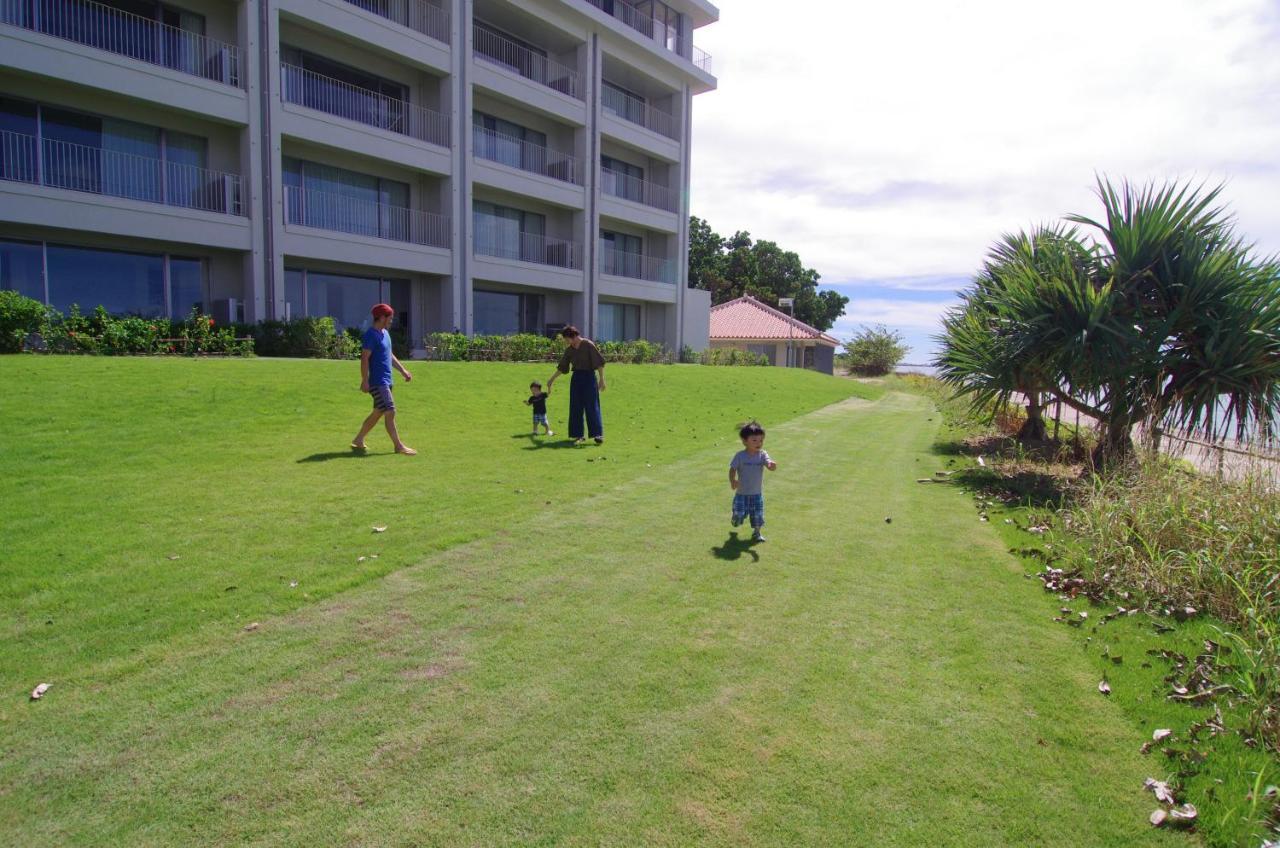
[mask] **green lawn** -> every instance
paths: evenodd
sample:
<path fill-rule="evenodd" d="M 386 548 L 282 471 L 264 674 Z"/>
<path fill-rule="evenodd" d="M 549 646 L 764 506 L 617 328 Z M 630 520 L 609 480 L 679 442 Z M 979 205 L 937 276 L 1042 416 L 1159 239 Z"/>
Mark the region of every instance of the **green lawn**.
<path fill-rule="evenodd" d="M 930 448 L 940 423 L 921 398 L 782 369 L 615 366 L 604 398 L 607 446 L 570 449 L 526 437 L 525 387 L 545 366 L 418 363 L 414 383 L 398 391 L 402 434 L 422 455 L 395 457 L 381 432 L 367 458 L 342 451 L 366 409 L 350 362 L 0 358 L 0 514 L 4 515 L 0 592 L 6 638 L 0 645 L 0 842 L 41 844 L 682 845 L 1181 845 L 1183 837 L 1149 831 L 1134 729 L 1096 689 L 1096 671 L 1047 612 L 1051 605 L 960 491 L 913 482 L 940 465 Z M 728 533 L 726 463 L 738 444 L 734 424 L 759 416 L 780 469 L 767 480 L 769 543 L 751 547 Z M 29 704 L 25 694 L 39 681 L 54 683 L 45 700 Z M 566 397 L 552 398 L 552 426 L 563 425 Z"/>

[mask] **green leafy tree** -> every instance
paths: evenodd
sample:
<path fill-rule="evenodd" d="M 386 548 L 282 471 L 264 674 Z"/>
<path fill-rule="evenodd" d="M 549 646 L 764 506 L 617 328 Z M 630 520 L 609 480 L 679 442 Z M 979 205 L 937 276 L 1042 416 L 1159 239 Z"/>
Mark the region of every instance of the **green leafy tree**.
<path fill-rule="evenodd" d="M 45 321 L 46 309 L 41 302 L 22 295 L 14 290 L 0 289 L 0 353 L 13 353 L 21 351 L 27 336 L 40 330 Z"/>
<path fill-rule="evenodd" d="M 1132 452 L 1131 429 L 1143 421 L 1186 432 L 1243 435 L 1254 430 L 1275 437 L 1280 416 L 1280 261 L 1256 256 L 1252 247 L 1236 235 L 1228 212 L 1216 203 L 1220 191 L 1175 184 L 1137 186 L 1099 181 L 1097 191 L 1105 213 L 1100 221 L 1074 214 L 1066 220 L 1096 232 L 1096 240 L 1082 241 L 1073 230 L 1040 231 L 1029 238 L 1008 240 L 996 249 L 961 308 L 947 317 L 938 364 L 949 383 L 977 400 L 1007 398 L 1012 391 L 1040 391 L 1099 421 L 1101 437 L 1093 459 L 1099 467 L 1122 460 Z"/>
<path fill-rule="evenodd" d="M 720 304 L 747 294 L 776 308 L 780 298 L 795 298 L 794 317 L 820 330 L 829 329 L 844 311 L 848 298 L 832 290 L 818 291 L 819 275 L 814 269 L 804 267 L 797 253 L 782 250 L 774 241 L 754 241 L 748 232 L 739 231 L 729 238 L 724 238 L 711 229 L 707 222 L 695 216 L 690 220 L 689 281 L 691 286 L 711 291 L 713 304 Z"/>
<path fill-rule="evenodd" d="M 870 327 L 864 326 L 854 337 L 844 343 L 846 361 L 851 372 L 865 376 L 879 376 L 889 373 L 906 354 L 910 348 L 903 343 L 901 334 L 882 325 L 877 325 Z"/>

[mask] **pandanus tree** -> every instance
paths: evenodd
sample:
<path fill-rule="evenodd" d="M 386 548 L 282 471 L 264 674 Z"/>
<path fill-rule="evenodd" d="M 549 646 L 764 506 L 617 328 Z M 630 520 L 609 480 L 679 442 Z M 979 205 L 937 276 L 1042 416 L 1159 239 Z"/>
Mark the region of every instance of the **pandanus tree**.
<path fill-rule="evenodd" d="M 1252 246 L 1235 235 L 1230 215 L 1215 203 L 1221 191 L 1176 184 L 1116 187 L 1100 179 L 1097 192 L 1105 211 L 1101 221 L 1074 215 L 1067 220 L 1097 232 L 1097 239 L 1085 244 L 1072 229 L 1042 228 L 1027 236 L 1007 237 L 996 247 L 959 308 L 945 319 L 938 363 L 943 379 L 978 402 L 1007 401 L 1016 390 L 1030 397 L 1037 388 L 1100 422 L 1100 441 L 1093 458 L 1099 467 L 1123 459 L 1132 451 L 1132 428 L 1143 421 L 1186 432 L 1258 432 L 1274 438 L 1280 415 L 1280 262 L 1255 256 Z"/>
<path fill-rule="evenodd" d="M 941 353 L 936 362 L 941 379 L 972 400 L 975 408 L 1003 406 L 1019 394 L 1026 402 L 1027 418 L 1017 437 L 1026 443 L 1045 440 L 1044 400 L 1061 382 L 1057 354 L 1062 342 L 1049 305 L 1078 293 L 1087 293 L 1091 257 L 1074 228 L 1052 225 L 1002 237 L 992 248 L 970 291 L 964 293 L 961 305 L 945 316 Z"/>

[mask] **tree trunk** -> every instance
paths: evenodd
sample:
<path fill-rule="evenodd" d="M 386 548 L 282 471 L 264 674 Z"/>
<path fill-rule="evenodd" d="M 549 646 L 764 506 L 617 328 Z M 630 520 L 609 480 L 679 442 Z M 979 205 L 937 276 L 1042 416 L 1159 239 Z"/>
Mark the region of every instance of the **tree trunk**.
<path fill-rule="evenodd" d="M 1026 407 L 1027 418 L 1017 434 L 1017 440 L 1024 443 L 1044 442 L 1047 438 L 1047 431 L 1043 416 L 1043 408 L 1041 395 L 1038 391 L 1027 393 L 1028 403 Z"/>
<path fill-rule="evenodd" d="M 1101 429 L 1099 442 L 1092 453 L 1091 460 L 1095 469 L 1102 470 L 1119 465 L 1134 458 L 1135 454 L 1131 433 L 1131 423 L 1125 420 L 1107 422 Z"/>

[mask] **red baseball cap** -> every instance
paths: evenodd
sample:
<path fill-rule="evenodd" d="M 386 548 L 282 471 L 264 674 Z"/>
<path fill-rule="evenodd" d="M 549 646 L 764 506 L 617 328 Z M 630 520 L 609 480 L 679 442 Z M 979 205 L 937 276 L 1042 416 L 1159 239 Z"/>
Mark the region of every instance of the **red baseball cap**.
<path fill-rule="evenodd" d="M 383 303 L 379 303 L 372 307 L 371 313 L 374 318 L 388 317 L 394 315 L 394 310 L 390 305 Z"/>

